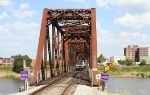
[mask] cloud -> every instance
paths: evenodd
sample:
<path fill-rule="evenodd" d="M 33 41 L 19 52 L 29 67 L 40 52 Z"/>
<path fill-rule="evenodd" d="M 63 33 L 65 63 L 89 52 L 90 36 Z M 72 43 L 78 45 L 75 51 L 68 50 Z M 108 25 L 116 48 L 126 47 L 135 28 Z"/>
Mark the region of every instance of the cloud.
<path fill-rule="evenodd" d="M 15 17 L 23 19 L 23 18 L 28 17 L 32 17 L 36 12 L 37 14 L 37 11 L 25 10 L 18 10 L 13 12 Z"/>
<path fill-rule="evenodd" d="M 2 39 L 12 39 L 14 36 L 10 33 L 9 29 L 2 25 L 0 25 L 0 39 L 2 42 Z"/>
<path fill-rule="evenodd" d="M 109 31 L 106 30 L 102 28 L 99 22 L 96 23 L 97 29 L 97 33 L 98 35 L 97 40 L 99 44 L 111 44 L 114 43 L 112 44 L 119 42 L 117 41 L 119 40 L 115 39 L 114 34 Z"/>
<path fill-rule="evenodd" d="M 136 44 L 140 46 L 150 46 L 150 44 L 146 42 L 149 40 L 150 40 L 150 35 L 142 34 L 144 33 L 132 32 L 133 33 L 126 32 L 122 32 L 118 34 L 118 37 L 121 45 L 122 42 L 122 45 L 132 45 L 130 44 L 135 45 Z"/>
<path fill-rule="evenodd" d="M 2 6 L 10 6 L 15 4 L 16 3 L 11 0 L 1 0 L 0 2 Z"/>
<path fill-rule="evenodd" d="M 66 0 L 65 1 L 75 2 L 82 3 L 83 3 L 87 0 Z"/>
<path fill-rule="evenodd" d="M 108 6 L 107 3 L 108 5 L 108 0 L 95 0 L 96 4 L 100 7 L 104 7 Z"/>
<path fill-rule="evenodd" d="M 21 31 L 26 31 L 33 30 L 33 29 L 38 27 L 39 25 L 38 24 L 33 22 L 29 23 L 21 22 L 15 22 L 15 23 L 11 25 L 12 24 L 5 24 L 6 27 L 15 29 Z"/>
<path fill-rule="evenodd" d="M 146 13 L 141 15 L 136 15 L 126 14 L 125 16 L 118 18 L 117 17 L 114 21 L 114 23 L 125 27 L 136 29 L 140 29 L 144 27 L 145 26 L 150 26 L 150 13 Z"/>
<path fill-rule="evenodd" d="M 1 35 L 0 39 L 11 39 L 13 38 L 22 40 L 26 39 L 30 40 L 28 39 L 33 40 L 35 40 L 39 35 L 39 31 L 37 31 L 39 25 L 33 22 L 31 23 L 19 22 L 17 22 L 13 24 L 5 24 L 0 26 L 0 37 Z M 13 33 L 14 34 L 16 35 L 14 35 L 10 34 Z M 9 32 L 11 31 L 11 33 Z"/>
<path fill-rule="evenodd" d="M 21 45 L 17 42 L 11 42 L 10 45 L 12 46 L 16 45 L 14 46 L 18 46 Z"/>
<path fill-rule="evenodd" d="M 20 9 L 24 9 L 29 8 L 29 4 L 27 3 L 22 4 L 20 5 Z"/>
<path fill-rule="evenodd" d="M 150 35 L 142 33 L 137 32 L 133 32 L 123 31 L 119 33 L 114 32 L 106 30 L 105 28 L 104 30 L 98 21 L 96 25 L 97 27 L 97 47 L 98 55 L 103 54 L 104 54 L 104 56 L 108 57 L 116 55 L 123 55 L 123 48 L 124 48 L 128 45 L 139 45 L 139 47 L 150 47 L 150 43 L 147 42 L 150 40 Z"/>
<path fill-rule="evenodd" d="M 13 8 L 9 10 L 12 12 L 14 17 L 21 18 L 22 19 L 27 17 L 31 17 L 38 12 L 35 10 L 30 10 L 29 8 L 29 4 L 27 3 L 23 3 L 25 4 L 20 4 L 20 8 L 18 10 L 14 10 Z"/>
<path fill-rule="evenodd" d="M 92 6 L 90 6 L 92 2 L 92 0 L 83 0 L 86 1 L 81 4 L 78 4 L 77 7 L 80 8 L 90 8 Z"/>
<path fill-rule="evenodd" d="M 24 54 L 24 51 L 26 51 L 26 54 L 31 54 L 31 52 L 32 52 L 36 53 L 36 49 L 39 36 L 39 26 L 38 24 L 33 22 L 31 23 L 20 22 L 16 22 L 12 24 L 6 24 L 0 25 L 0 42 L 1 40 L 0 46 L 1 54 L 3 54 L 3 57 L 8 57 L 8 55 L 15 54 Z M 8 52 L 7 53 L 7 54 L 4 53 Z M 33 56 L 32 56 L 33 58 L 35 57 Z"/>
<path fill-rule="evenodd" d="M 125 11 L 127 13 L 134 14 L 146 12 L 150 11 L 150 0 L 130 0 L 132 1 L 128 0 L 95 0 L 95 1 L 99 7 L 107 7 L 111 5 L 121 7 L 123 11 Z"/>
<path fill-rule="evenodd" d="M 0 15 L 0 19 L 6 18 L 10 18 L 9 17 L 5 11 L 1 14 L 3 15 Z"/>

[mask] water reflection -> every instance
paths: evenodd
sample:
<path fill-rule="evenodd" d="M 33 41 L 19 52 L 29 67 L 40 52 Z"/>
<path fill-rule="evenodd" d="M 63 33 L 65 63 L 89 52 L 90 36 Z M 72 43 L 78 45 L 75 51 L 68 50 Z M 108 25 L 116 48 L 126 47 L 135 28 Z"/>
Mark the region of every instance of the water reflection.
<path fill-rule="evenodd" d="M 0 78 L 0 94 L 5 95 L 7 95 L 13 93 L 19 92 L 19 87 L 24 85 L 24 81 L 19 79 L 9 78 Z M 30 78 L 29 81 L 31 80 Z"/>
<path fill-rule="evenodd" d="M 126 93 L 129 93 L 130 91 L 131 95 L 150 95 L 150 88 L 149 90 L 150 86 L 150 78 L 110 78 L 108 82 L 106 84 L 107 87 L 109 92 L 118 92 L 118 93 L 122 91 Z"/>
<path fill-rule="evenodd" d="M 106 82 L 106 87 L 108 88 L 108 92 L 114 92 L 121 93 L 119 92 L 123 93 L 121 92 L 129 93 L 130 91 L 131 95 L 150 95 L 150 78 L 110 78 L 108 82 Z M 3 94 L 1 95 L 6 95 L 14 93 L 19 92 L 19 87 L 24 85 L 24 81 L 19 79 L 7 78 L 0 78 L 0 95 Z M 29 82 L 31 82 L 32 77 L 31 79 L 30 77 Z"/>

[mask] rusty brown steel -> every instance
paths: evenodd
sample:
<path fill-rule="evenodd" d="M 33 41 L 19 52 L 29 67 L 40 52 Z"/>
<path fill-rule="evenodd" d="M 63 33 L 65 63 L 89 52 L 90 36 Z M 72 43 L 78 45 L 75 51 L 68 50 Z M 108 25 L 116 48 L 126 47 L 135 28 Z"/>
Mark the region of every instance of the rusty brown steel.
<path fill-rule="evenodd" d="M 91 36 L 91 47 L 92 51 L 91 54 L 92 58 L 91 56 L 92 65 L 91 63 L 92 67 L 93 76 L 92 79 L 93 77 L 92 81 L 92 85 L 97 85 L 96 78 L 95 77 L 97 73 L 97 41 L 96 26 L 96 10 L 97 9 L 93 8 L 91 10 L 91 18 L 92 16 L 91 23 L 91 33 L 92 31 Z"/>
<path fill-rule="evenodd" d="M 34 74 L 34 78 L 32 83 L 34 83 L 38 80 L 36 80 L 37 75 L 36 72 L 39 71 L 42 64 L 41 65 L 42 61 L 43 48 L 44 50 L 44 68 L 46 68 L 47 56 L 47 45 L 48 43 L 48 48 L 50 64 L 51 74 L 51 78 L 52 76 L 53 78 L 54 72 L 57 76 L 61 70 L 56 68 L 61 68 L 62 66 L 62 72 L 67 72 L 74 69 L 75 65 L 79 58 L 80 59 L 85 59 L 89 61 L 90 69 L 92 70 L 93 76 L 97 75 L 97 46 L 96 27 L 96 11 L 95 7 L 90 9 L 44 9 L 40 34 L 39 43 L 37 53 L 35 69 Z M 52 25 L 52 32 L 51 37 L 52 35 L 52 44 L 50 44 L 50 42 L 49 29 L 46 35 L 46 29 L 50 26 L 48 25 Z M 95 77 L 92 80 L 92 85 L 97 85 Z M 48 37 L 48 38 L 45 37 L 49 36 Z M 45 41 L 45 46 L 44 44 Z"/>
<path fill-rule="evenodd" d="M 31 85 L 36 83 L 37 81 L 37 71 L 40 71 L 41 68 L 42 56 L 44 44 L 44 41 L 46 33 L 46 28 L 47 22 L 46 24 L 48 15 L 46 15 L 48 11 L 48 9 L 44 9 L 43 14 L 41 27 L 39 41 L 37 52 L 36 61 L 34 73 L 33 82 L 32 80 Z"/>

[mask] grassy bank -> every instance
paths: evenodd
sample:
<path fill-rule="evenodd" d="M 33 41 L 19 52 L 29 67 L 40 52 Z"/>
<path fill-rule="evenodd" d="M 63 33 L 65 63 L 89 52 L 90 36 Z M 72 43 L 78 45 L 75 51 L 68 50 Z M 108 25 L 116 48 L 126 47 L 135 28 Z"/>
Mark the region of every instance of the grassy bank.
<path fill-rule="evenodd" d="M 13 72 L 13 67 L 0 67 L 0 78 L 5 77 L 3 78 L 8 78 L 6 77 L 11 78 L 20 78 L 20 73 L 17 73 Z M 30 77 L 34 76 L 33 75 L 33 72 L 31 72 L 31 76 Z M 33 71 L 33 70 L 32 69 L 32 71 Z"/>
<path fill-rule="evenodd" d="M 110 74 L 110 77 L 150 77 L 150 66 L 116 66 L 114 67 L 113 67 L 106 73 Z M 99 73 L 104 71 L 104 66 L 99 66 L 98 69 Z"/>
<path fill-rule="evenodd" d="M 0 78 L 4 77 L 5 78 L 20 78 L 20 73 L 17 73 L 13 72 L 13 67 L 0 67 Z M 34 68 L 32 66 L 31 70 L 30 75 L 29 77 L 33 77 L 34 73 L 33 74 Z M 50 75 L 50 72 L 48 70 L 47 73 L 48 74 L 47 77 L 51 76 Z M 48 69 L 49 69 L 49 68 L 48 67 Z"/>
<path fill-rule="evenodd" d="M 13 67 L 0 67 L 0 77 L 5 77 L 18 78 L 20 77 L 20 74 L 16 73 L 12 71 Z"/>
<path fill-rule="evenodd" d="M 139 66 L 116 66 L 112 68 L 106 73 L 110 74 L 110 77 L 150 77 L 150 66 L 141 66 L 143 67 Z M 0 67 L 0 77 L 7 77 L 16 78 L 20 78 L 20 74 L 18 73 L 16 73 L 12 71 L 13 67 Z M 98 72 L 101 73 L 104 71 L 104 66 L 99 66 L 98 68 Z M 32 70 L 30 78 L 31 77 L 33 76 L 33 68 Z M 48 70 L 47 74 L 50 75 Z"/>

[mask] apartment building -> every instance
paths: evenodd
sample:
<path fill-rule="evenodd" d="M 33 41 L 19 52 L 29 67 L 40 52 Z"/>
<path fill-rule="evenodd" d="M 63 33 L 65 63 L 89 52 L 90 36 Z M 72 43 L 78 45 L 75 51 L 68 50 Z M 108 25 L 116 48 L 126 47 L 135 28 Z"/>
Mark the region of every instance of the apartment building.
<path fill-rule="evenodd" d="M 125 60 L 125 56 L 113 56 L 111 57 L 110 58 L 110 62 L 115 62 L 117 66 L 118 64 L 119 66 L 118 61 L 119 60 Z"/>
<path fill-rule="evenodd" d="M 0 57 L 0 66 L 13 66 L 14 60 L 13 58 L 4 58 Z M 35 64 L 36 60 L 34 59 L 32 59 L 31 66 L 35 66 Z"/>
<path fill-rule="evenodd" d="M 0 58 L 0 66 L 13 66 L 14 60 L 15 59 L 9 58 Z"/>
<path fill-rule="evenodd" d="M 148 47 L 138 47 L 138 45 L 129 45 L 125 48 L 124 49 L 124 55 L 129 59 L 133 60 L 135 62 L 140 62 L 140 60 L 141 62 L 140 57 L 144 57 L 142 56 L 147 57 L 148 57 Z"/>

